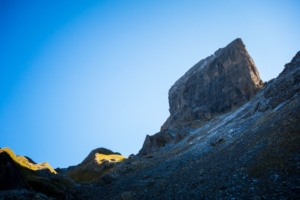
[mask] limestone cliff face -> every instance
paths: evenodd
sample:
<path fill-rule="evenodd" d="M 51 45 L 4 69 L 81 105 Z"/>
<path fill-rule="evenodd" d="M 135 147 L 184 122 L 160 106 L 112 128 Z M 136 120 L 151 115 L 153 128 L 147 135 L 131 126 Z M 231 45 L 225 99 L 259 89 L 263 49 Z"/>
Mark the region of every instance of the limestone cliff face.
<path fill-rule="evenodd" d="M 257 69 L 254 62 L 248 53 L 241 39 L 238 38 L 225 47 L 218 50 L 212 55 L 200 61 L 196 64 L 188 71 L 173 85 L 169 91 L 169 96 L 170 116 L 162 127 L 162 130 L 166 130 L 172 125 L 197 119 L 210 119 L 212 116 L 229 111 L 241 106 L 252 98 L 263 84 L 261 80 Z"/>

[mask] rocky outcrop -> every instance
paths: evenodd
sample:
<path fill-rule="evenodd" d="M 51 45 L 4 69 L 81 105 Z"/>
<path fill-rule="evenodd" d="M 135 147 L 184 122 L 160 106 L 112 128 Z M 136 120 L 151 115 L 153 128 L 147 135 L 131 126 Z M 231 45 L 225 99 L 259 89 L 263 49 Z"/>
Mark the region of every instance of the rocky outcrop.
<path fill-rule="evenodd" d="M 152 136 L 147 135 L 144 142 L 142 149 L 139 151 L 138 155 L 142 155 L 142 156 L 153 153 L 153 152 L 157 152 L 160 148 L 164 147 L 168 144 L 173 142 L 176 143 L 189 134 L 189 130 L 190 130 L 188 127 L 174 126 L 166 130 L 163 130 L 157 133 Z"/>
<path fill-rule="evenodd" d="M 173 85 L 169 91 L 169 96 L 170 116 L 162 127 L 162 130 L 168 129 L 172 125 L 182 122 L 190 121 L 198 119 L 211 119 L 214 115 L 227 112 L 237 108 L 250 100 L 263 85 L 254 62 L 248 53 L 241 39 L 238 38 L 225 47 L 218 50 L 212 55 L 200 61 L 196 64 L 188 71 Z"/>
<path fill-rule="evenodd" d="M 141 155 L 152 153 L 164 146 L 168 143 L 182 139 L 189 132 L 181 129 L 184 124 L 194 123 L 197 119 L 199 123 L 212 119 L 214 116 L 234 110 L 238 108 L 253 98 L 256 93 L 263 85 L 263 83 L 254 62 L 248 53 L 241 39 L 239 37 L 225 47 L 218 50 L 212 55 L 200 61 L 189 70 L 173 85 L 169 91 L 169 96 L 170 116 L 161 128 L 160 132 L 152 136 L 147 135 L 143 146 L 139 153 Z"/>
<path fill-rule="evenodd" d="M 93 181 L 97 182 L 102 181 L 101 178 L 103 176 L 109 171 L 113 169 L 116 163 L 123 161 L 125 157 L 116 152 L 114 152 L 105 148 L 98 148 L 93 150 L 89 153 L 89 154 L 79 165 L 71 167 L 66 171 L 66 175 L 74 180 L 78 182 L 88 182 Z M 109 182 L 108 178 L 104 176 L 104 181 Z"/>

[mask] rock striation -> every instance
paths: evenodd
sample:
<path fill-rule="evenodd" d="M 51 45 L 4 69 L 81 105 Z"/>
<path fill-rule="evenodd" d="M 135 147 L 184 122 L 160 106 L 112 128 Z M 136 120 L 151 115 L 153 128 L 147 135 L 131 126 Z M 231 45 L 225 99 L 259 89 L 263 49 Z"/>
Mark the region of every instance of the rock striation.
<path fill-rule="evenodd" d="M 223 48 L 218 49 L 215 53 L 205 59 L 201 60 L 190 69 L 178 80 L 174 84 L 169 91 L 169 106 L 170 116 L 162 127 L 162 130 L 166 130 L 172 125 L 182 122 L 190 121 L 198 119 L 211 119 L 214 115 L 234 110 L 250 100 L 262 86 L 263 84 L 258 71 L 253 60 L 248 53 L 242 40 L 238 38 Z"/>

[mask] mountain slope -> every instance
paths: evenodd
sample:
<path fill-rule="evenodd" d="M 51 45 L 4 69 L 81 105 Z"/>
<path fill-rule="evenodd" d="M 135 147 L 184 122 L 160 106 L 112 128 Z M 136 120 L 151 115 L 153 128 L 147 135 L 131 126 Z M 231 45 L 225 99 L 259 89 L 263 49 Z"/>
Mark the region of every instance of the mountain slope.
<path fill-rule="evenodd" d="M 109 150 L 101 148 L 93 150 L 81 164 L 67 169 L 56 170 L 59 174 L 71 177 L 81 183 L 74 186 L 70 183 L 65 185 L 64 194 L 60 199 L 211 199 L 300 199 L 300 70 L 300 52 L 297 53 L 290 63 L 286 64 L 282 73 L 276 78 L 266 83 L 262 84 L 255 65 L 239 38 L 223 49 L 216 51 L 215 56 L 208 57 L 197 64 L 175 83 L 169 92 L 170 102 L 170 116 L 160 132 L 152 136 L 147 136 L 143 146 L 139 154 L 128 159 L 122 157 L 114 158 L 110 156 L 120 156 Z M 14 177 L 12 184 L 15 189 L 28 188 L 26 179 L 15 162 L 9 161 L 17 173 L 8 177 Z M 7 160 L 7 155 L 0 166 L 5 168 Z M 10 192 L 0 192 L 0 196 L 6 197 Z M 205 85 L 211 89 L 204 88 L 203 80 L 209 80 Z M 205 79 L 206 74 L 214 75 L 209 79 Z M 106 168 L 104 163 L 114 163 Z M 17 180 L 21 185 L 13 185 Z M 53 179 L 49 178 L 50 182 L 54 184 Z M 197 97 L 201 93 L 206 95 Z M 176 102 L 180 105 L 176 109 Z M 13 174 L 8 171 L 4 174 Z M 37 190 L 44 193 L 48 191 Z"/>
<path fill-rule="evenodd" d="M 123 174 L 110 185 L 99 187 L 95 186 L 95 194 L 105 199 L 111 199 L 118 198 L 123 192 L 130 191 L 134 199 L 256 199 L 300 199 L 299 183 L 300 177 L 300 73 L 300 51 L 286 66 L 283 72 L 276 78 L 265 84 L 251 100 L 235 110 L 222 114 L 216 115 L 210 120 L 198 120 L 184 124 L 179 124 L 168 130 L 175 139 L 177 135 L 183 135 L 179 141 L 171 140 L 145 157 L 141 154 L 133 159 L 133 162 L 138 161 L 143 162 L 146 167 Z"/>

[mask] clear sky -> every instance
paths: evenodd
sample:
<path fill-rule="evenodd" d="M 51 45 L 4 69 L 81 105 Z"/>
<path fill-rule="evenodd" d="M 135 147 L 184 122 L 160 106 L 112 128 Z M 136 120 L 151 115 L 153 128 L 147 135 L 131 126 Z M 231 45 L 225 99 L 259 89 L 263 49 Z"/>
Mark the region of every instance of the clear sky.
<path fill-rule="evenodd" d="M 267 81 L 276 77 L 283 69 L 284 64 L 290 61 L 300 48 L 300 1 L 277 0 L 267 1 L 209 1 L 143 0 L 138 1 L 128 0 L 95 1 L 25 0 L 0 0 L 0 147 L 11 147 L 16 154 L 29 156 L 37 162 L 47 161 L 54 167 L 65 167 L 78 164 L 95 148 L 104 147 L 121 153 L 126 156 L 132 153 L 136 154 L 142 146 L 146 134 L 155 134 L 168 117 L 168 90 L 187 70 L 200 60 L 210 55 L 219 48 L 225 46 L 238 37 L 242 38 L 260 73 L 262 80 Z"/>

